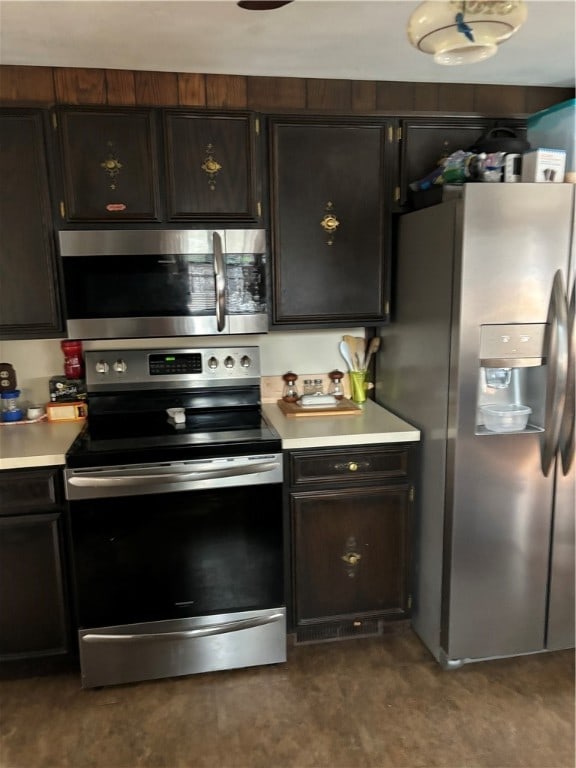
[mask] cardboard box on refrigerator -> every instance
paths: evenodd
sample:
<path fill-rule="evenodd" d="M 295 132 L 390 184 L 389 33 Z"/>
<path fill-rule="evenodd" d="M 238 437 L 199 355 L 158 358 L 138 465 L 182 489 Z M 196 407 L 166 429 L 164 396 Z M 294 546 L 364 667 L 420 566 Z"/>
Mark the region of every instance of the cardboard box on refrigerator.
<path fill-rule="evenodd" d="M 524 153 L 522 157 L 522 169 L 521 182 L 544 182 L 549 183 L 556 182 L 563 182 L 564 178 L 566 159 L 566 150 L 539 148 Z"/>

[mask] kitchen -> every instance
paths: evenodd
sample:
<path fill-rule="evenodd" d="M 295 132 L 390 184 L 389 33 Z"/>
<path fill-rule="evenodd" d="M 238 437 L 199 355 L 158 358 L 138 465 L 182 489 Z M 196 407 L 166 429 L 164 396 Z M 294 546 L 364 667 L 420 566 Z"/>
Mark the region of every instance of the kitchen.
<path fill-rule="evenodd" d="M 263 363 L 263 374 L 279 381 L 284 372 L 297 366 L 303 378 L 308 374 L 325 374 L 334 368 L 343 366 L 338 350 L 338 343 L 344 334 L 358 335 L 364 332 L 363 327 L 340 326 L 326 330 L 282 330 L 257 337 Z M 133 71 L 133 80 L 141 97 L 161 99 L 147 103 L 173 105 L 174 84 L 178 82 L 180 91 L 202 80 L 210 98 L 222 101 L 211 101 L 210 107 L 243 108 L 247 106 L 235 90 L 245 79 L 254 100 L 259 87 L 269 92 L 273 83 L 252 80 L 238 76 L 176 76 L 165 73 L 148 73 L 144 76 Z M 30 93 L 34 92 L 33 101 L 45 99 L 44 104 L 107 103 L 112 104 L 113 84 L 126 83 L 127 74 L 119 71 L 63 70 L 54 67 L 52 86 L 59 95 L 49 90 L 39 97 L 48 82 L 45 69 L 41 67 Z M 59 339 L 39 341 L 32 339 L 28 341 L 3 342 L 3 358 L 13 362 L 25 387 L 29 388 L 35 401 L 45 399 L 46 378 L 61 371 L 62 360 Z M 454 90 L 460 103 L 452 108 L 454 112 L 467 111 L 475 98 L 478 104 L 489 98 L 493 107 L 490 112 L 504 117 L 509 115 L 510 96 L 518 102 L 521 92 L 516 88 L 482 86 Z M 344 110 L 351 91 L 338 81 L 308 81 L 305 85 L 307 102 L 317 109 L 326 109 L 336 112 Z M 292 87 L 283 92 L 277 89 L 268 95 L 268 105 L 255 101 L 249 105 L 264 111 L 297 108 L 302 102 Z M 406 85 L 403 94 L 399 88 L 380 90 L 379 98 L 388 97 L 395 89 L 397 102 L 390 101 L 390 109 L 396 113 L 404 113 L 403 99 L 410 97 L 414 103 L 415 95 L 422 90 Z M 572 89 L 540 89 L 538 98 L 551 98 L 550 102 L 540 102 L 534 109 L 546 107 L 572 95 Z M 7 83 L 9 93 L 17 81 L 30 83 L 31 71 L 20 67 L 9 67 Z M 115 349 L 116 341 L 86 341 L 84 349 Z M 148 340 L 131 343 L 131 347 L 163 347 L 165 342 Z M 442 88 L 430 88 L 428 96 L 434 95 L 441 109 L 447 109 L 441 101 Z M 160 98 L 153 93 L 162 83 L 167 90 Z M 521 99 L 533 98 L 538 95 L 527 88 Z M 196 340 L 194 346 L 210 346 L 210 339 Z M 238 337 L 238 343 L 254 343 L 254 337 Z M 527 102 L 513 114 L 533 112 L 525 107 Z M 371 94 L 375 102 L 379 89 L 375 88 Z M 385 360 L 383 349 L 379 359 Z M 364 92 L 369 101 L 369 92 Z"/>

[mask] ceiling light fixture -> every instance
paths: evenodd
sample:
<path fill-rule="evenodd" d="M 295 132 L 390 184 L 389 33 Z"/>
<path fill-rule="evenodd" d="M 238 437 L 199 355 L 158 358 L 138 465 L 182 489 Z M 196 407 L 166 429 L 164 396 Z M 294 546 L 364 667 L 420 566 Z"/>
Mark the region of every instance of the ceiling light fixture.
<path fill-rule="evenodd" d="M 432 54 L 436 63 L 446 65 L 457 65 L 478 62 L 489 58 L 496 54 L 500 44 L 511 37 L 525 21 L 527 16 L 526 4 L 521 0 L 490 0 L 478 1 L 448 0 L 444 2 L 437 0 L 428 0 L 419 5 L 409 18 L 407 33 L 410 43 L 419 50 L 428 54 Z"/>

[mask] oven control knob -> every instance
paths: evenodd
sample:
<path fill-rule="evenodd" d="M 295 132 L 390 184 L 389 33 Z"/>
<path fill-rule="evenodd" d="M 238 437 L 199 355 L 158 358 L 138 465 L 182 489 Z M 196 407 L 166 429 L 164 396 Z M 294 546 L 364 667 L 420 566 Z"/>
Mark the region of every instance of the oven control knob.
<path fill-rule="evenodd" d="M 240 365 L 245 368 L 246 368 L 250 367 L 251 363 L 251 359 L 247 356 L 245 355 L 241 357 L 240 361 Z"/>
<path fill-rule="evenodd" d="M 213 370 L 217 368 L 218 366 L 218 361 L 216 357 L 212 356 L 207 361 L 208 368 Z"/>
<path fill-rule="evenodd" d="M 119 359 L 114 362 L 113 367 L 114 371 L 118 373 L 125 373 L 127 369 L 127 367 L 126 362 L 121 359 Z"/>
<path fill-rule="evenodd" d="M 224 360 L 224 366 L 229 369 L 233 368 L 235 363 L 234 359 L 230 356 L 227 356 Z"/>
<path fill-rule="evenodd" d="M 109 369 L 109 366 L 107 362 L 103 360 L 101 360 L 96 362 L 95 367 L 96 373 L 100 374 L 104 374 L 108 373 Z"/>

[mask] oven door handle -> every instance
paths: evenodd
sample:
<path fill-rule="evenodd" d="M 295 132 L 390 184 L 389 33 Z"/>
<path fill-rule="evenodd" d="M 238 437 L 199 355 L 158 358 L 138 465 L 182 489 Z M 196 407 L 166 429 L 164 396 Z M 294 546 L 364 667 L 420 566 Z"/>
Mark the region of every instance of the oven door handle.
<path fill-rule="evenodd" d="M 157 640 L 191 639 L 228 633 L 256 627 L 273 623 L 284 619 L 284 613 L 274 613 L 267 615 L 210 625 L 196 629 L 168 632 L 133 634 L 109 634 L 89 633 L 82 636 L 82 642 L 91 643 L 130 642 Z"/>
<path fill-rule="evenodd" d="M 81 474 L 70 476 L 67 481 L 70 485 L 78 487 L 91 487 L 95 488 L 102 487 L 134 486 L 152 484 L 168 484 L 198 480 L 231 477 L 243 475 L 271 472 L 280 468 L 280 462 L 265 462 L 245 466 L 216 470 L 210 467 L 200 468 L 195 471 L 164 473 L 155 473 L 136 475 L 107 476 L 103 474 Z"/>

